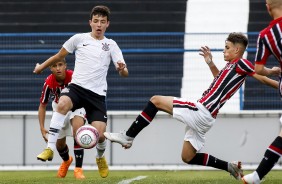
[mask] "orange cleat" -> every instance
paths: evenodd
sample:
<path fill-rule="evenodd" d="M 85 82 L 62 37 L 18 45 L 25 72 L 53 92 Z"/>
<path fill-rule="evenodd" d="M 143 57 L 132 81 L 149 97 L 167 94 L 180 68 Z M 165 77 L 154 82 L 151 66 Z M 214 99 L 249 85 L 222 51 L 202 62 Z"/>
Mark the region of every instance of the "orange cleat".
<path fill-rule="evenodd" d="M 69 160 L 67 161 L 63 161 L 62 164 L 61 164 L 59 169 L 57 173 L 57 177 L 60 178 L 64 178 L 66 175 L 68 171 L 68 169 L 71 164 L 73 160 L 72 156 L 69 156 Z"/>
<path fill-rule="evenodd" d="M 74 177 L 77 179 L 85 179 L 85 176 L 84 176 L 82 168 L 80 168 L 76 167 L 74 170 Z"/>

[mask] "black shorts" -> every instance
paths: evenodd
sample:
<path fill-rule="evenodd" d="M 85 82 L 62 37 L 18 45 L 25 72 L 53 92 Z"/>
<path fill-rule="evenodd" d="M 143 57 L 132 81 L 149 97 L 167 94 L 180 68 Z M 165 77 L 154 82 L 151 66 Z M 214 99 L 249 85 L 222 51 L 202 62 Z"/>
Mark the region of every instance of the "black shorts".
<path fill-rule="evenodd" d="M 83 107 L 85 109 L 86 113 L 86 117 L 89 123 L 93 122 L 94 121 L 101 121 L 107 123 L 107 115 L 106 100 L 105 102 L 106 97 L 105 96 L 101 96 L 89 90 L 79 86 L 75 84 L 70 84 L 64 89 L 63 89 L 60 95 L 63 96 L 67 96 L 72 100 L 73 106 L 72 111 Z"/>

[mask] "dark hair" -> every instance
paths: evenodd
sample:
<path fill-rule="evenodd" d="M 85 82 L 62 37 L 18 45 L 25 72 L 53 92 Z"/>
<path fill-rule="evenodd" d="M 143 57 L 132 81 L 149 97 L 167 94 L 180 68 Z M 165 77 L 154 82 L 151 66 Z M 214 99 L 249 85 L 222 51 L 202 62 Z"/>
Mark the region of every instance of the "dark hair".
<path fill-rule="evenodd" d="M 230 33 L 226 40 L 227 41 L 229 41 L 233 43 L 234 44 L 238 43 L 245 47 L 246 48 L 248 44 L 248 39 L 243 33 L 237 32 L 232 32 L 234 33 Z"/>
<path fill-rule="evenodd" d="M 99 6 L 95 6 L 92 10 L 90 14 L 90 20 L 92 20 L 92 17 L 96 15 L 104 17 L 107 17 L 108 22 L 110 19 L 110 10 L 107 6 L 101 5 L 97 5 Z"/>

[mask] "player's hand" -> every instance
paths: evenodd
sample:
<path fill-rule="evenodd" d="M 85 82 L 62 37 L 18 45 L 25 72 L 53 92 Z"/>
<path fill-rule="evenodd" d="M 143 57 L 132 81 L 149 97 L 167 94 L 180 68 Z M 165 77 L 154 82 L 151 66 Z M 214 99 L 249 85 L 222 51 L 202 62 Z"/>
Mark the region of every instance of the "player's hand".
<path fill-rule="evenodd" d="M 206 63 L 209 64 L 212 60 L 212 55 L 209 47 L 207 46 L 202 46 L 200 49 L 200 53 L 199 54 L 204 57 Z"/>
<path fill-rule="evenodd" d="M 48 129 L 47 131 L 44 127 L 42 130 L 41 128 L 41 133 L 43 138 L 45 142 L 48 142 L 48 133 L 49 135 Z"/>
<path fill-rule="evenodd" d="M 41 65 L 38 63 L 37 63 L 33 71 L 33 73 L 37 74 L 41 74 L 43 72 L 41 68 Z"/>
<path fill-rule="evenodd" d="M 119 71 L 121 71 L 125 69 L 126 68 L 126 64 L 120 61 L 118 61 L 116 66 L 116 70 Z"/>

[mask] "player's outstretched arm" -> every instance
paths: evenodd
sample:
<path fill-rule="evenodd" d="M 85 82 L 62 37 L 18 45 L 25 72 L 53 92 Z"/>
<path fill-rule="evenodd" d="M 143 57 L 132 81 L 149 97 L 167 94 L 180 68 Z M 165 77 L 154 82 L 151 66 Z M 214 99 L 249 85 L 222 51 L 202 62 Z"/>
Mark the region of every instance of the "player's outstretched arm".
<path fill-rule="evenodd" d="M 47 59 L 46 61 L 41 64 L 37 63 L 33 71 L 33 73 L 38 74 L 42 73 L 44 69 L 45 69 L 55 63 L 62 60 L 69 54 L 65 48 L 61 48 L 59 52 L 56 54 Z"/>
<path fill-rule="evenodd" d="M 219 71 L 215 64 L 214 63 L 212 59 L 212 55 L 209 47 L 207 46 L 203 46 L 200 48 L 200 52 L 199 54 L 204 57 L 205 61 L 209 67 L 214 77 L 216 77 L 218 75 Z"/>
<path fill-rule="evenodd" d="M 279 82 L 275 80 L 269 78 L 265 76 L 260 75 L 256 73 L 252 76 L 259 81 L 264 84 L 272 87 L 278 89 L 279 87 Z"/>
<path fill-rule="evenodd" d="M 280 67 L 274 67 L 270 69 L 271 68 L 268 68 L 263 65 L 259 64 L 255 64 L 255 72 L 260 75 L 267 76 L 279 76 L 281 75 L 281 71 Z"/>

